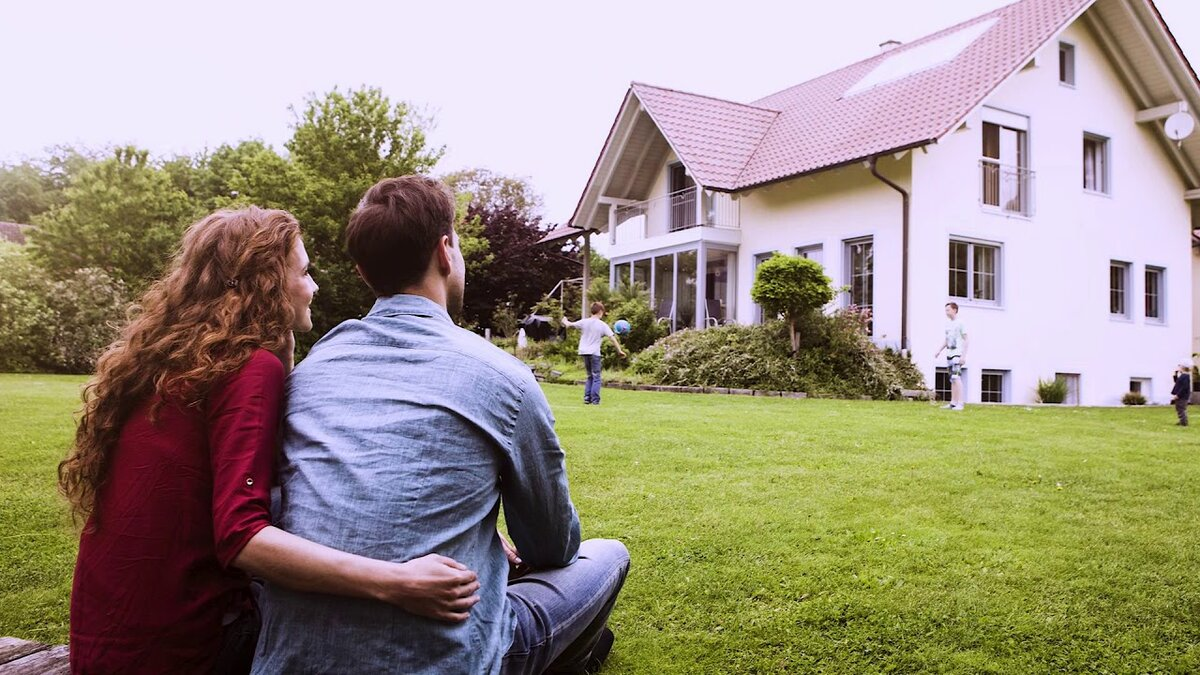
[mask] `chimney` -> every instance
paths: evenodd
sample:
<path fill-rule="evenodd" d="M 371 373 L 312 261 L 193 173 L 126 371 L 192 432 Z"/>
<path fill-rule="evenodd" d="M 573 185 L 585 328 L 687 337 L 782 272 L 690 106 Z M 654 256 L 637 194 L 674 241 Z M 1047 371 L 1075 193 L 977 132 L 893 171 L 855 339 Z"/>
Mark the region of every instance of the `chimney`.
<path fill-rule="evenodd" d="M 879 46 L 881 53 L 885 53 L 891 51 L 896 48 L 902 45 L 901 41 L 893 40 L 887 40 L 887 41 L 880 43 Z"/>

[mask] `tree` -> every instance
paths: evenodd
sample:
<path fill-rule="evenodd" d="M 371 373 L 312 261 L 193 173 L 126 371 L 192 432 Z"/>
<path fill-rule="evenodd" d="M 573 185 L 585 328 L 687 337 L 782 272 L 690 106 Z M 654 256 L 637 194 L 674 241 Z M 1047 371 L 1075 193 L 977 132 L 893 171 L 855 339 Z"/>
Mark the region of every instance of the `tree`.
<path fill-rule="evenodd" d="M 292 138 L 286 144 L 295 173 L 289 175 L 289 183 L 296 188 L 289 210 L 299 219 L 313 266 L 313 276 L 321 288 L 313 303 L 314 333 L 300 337 L 301 350 L 308 348 L 312 341 L 341 321 L 366 314 L 375 299 L 359 277 L 344 250 L 344 232 L 350 216 L 364 192 L 381 178 L 428 173 L 444 153 L 442 149 L 427 147 L 426 129 L 431 123 L 402 103 L 393 104 L 378 88 L 364 88 L 343 93 L 335 89 L 321 97 L 310 96 L 296 116 Z"/>
<path fill-rule="evenodd" d="M 470 194 L 470 204 L 481 209 L 498 210 L 509 206 L 529 217 L 540 217 L 543 205 L 541 197 L 526 180 L 497 174 L 485 169 L 476 168 L 458 171 L 443 176 L 442 180 L 457 194 Z"/>
<path fill-rule="evenodd" d="M 47 157 L 39 160 L 27 160 L 14 165 L 0 165 L 0 220 L 25 224 L 31 223 L 33 218 L 65 203 L 64 192 L 72 176 L 76 175 L 96 159 L 69 146 L 51 148 Z"/>
<path fill-rule="evenodd" d="M 64 190 L 65 204 L 34 218 L 35 228 L 29 232 L 31 254 L 40 266 L 56 278 L 65 278 L 79 268 L 100 268 L 136 291 L 160 274 L 178 244 L 183 227 L 195 214 L 195 209 L 185 193 L 174 186 L 169 175 L 151 162 L 146 151 L 131 147 L 115 149 L 112 157 L 87 166 L 71 179 L 70 185 Z"/>
<path fill-rule="evenodd" d="M 476 205 L 469 208 L 468 219 L 477 218 L 482 226 L 482 237 L 488 241 L 489 262 L 468 269 L 463 318 L 469 323 L 490 326 L 496 308 L 510 301 L 520 314 L 527 311 L 561 280 L 576 274 L 578 263 L 550 247 L 536 245 L 544 234 L 539 218 L 530 216 L 509 204 L 498 209 Z"/>
<path fill-rule="evenodd" d="M 832 301 L 834 294 L 830 279 L 824 274 L 823 267 L 815 261 L 798 256 L 776 255 L 760 264 L 751 292 L 752 299 L 762 306 L 766 316 L 781 315 L 789 325 L 792 351 L 796 353 L 799 349 L 799 325 L 810 315 Z"/>

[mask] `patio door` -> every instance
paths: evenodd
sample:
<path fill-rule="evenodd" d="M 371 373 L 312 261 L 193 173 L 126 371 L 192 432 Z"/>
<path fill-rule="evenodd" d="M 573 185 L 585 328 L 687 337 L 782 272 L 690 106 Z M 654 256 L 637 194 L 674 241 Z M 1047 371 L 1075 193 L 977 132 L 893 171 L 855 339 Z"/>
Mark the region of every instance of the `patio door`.
<path fill-rule="evenodd" d="M 669 173 L 670 211 L 671 215 L 670 230 L 674 231 L 690 227 L 696 224 L 695 182 L 686 172 L 684 167 L 680 162 L 670 165 Z"/>

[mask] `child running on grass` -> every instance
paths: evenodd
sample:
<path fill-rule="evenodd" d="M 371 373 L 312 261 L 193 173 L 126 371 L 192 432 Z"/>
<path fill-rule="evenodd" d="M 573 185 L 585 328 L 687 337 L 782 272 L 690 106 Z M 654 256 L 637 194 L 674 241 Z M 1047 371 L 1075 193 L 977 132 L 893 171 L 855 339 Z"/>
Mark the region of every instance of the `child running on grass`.
<path fill-rule="evenodd" d="M 587 374 L 584 397 L 585 404 L 600 405 L 601 371 L 601 347 L 604 336 L 610 337 L 620 356 L 624 358 L 626 354 L 612 330 L 603 320 L 605 309 L 601 302 L 592 302 L 591 307 L 591 317 L 574 322 L 570 321 L 564 316 L 562 320 L 563 325 L 570 328 L 579 328 L 582 332 L 578 352 L 582 356 Z"/>

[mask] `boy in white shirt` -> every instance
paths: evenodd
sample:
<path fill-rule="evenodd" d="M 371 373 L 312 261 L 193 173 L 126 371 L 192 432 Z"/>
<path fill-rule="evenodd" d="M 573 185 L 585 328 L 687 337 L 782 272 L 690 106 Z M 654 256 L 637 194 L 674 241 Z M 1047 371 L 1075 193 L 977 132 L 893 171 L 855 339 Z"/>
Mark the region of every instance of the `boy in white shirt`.
<path fill-rule="evenodd" d="M 626 354 L 612 330 L 603 320 L 605 309 L 601 302 L 593 302 L 591 306 L 591 316 L 575 322 L 570 321 L 564 316 L 562 320 L 563 326 L 582 329 L 578 352 L 583 358 L 587 375 L 584 398 L 585 404 L 600 405 L 601 369 L 601 346 L 604 337 L 610 337 L 620 356 L 624 358 Z"/>
<path fill-rule="evenodd" d="M 964 407 L 964 396 L 962 378 L 962 371 L 966 366 L 965 362 L 968 344 L 967 331 L 962 322 L 957 319 L 958 305 L 954 302 L 950 302 L 945 305 L 945 312 L 948 320 L 945 329 L 945 338 L 942 346 L 935 355 L 936 360 L 944 350 L 947 356 L 947 368 L 951 382 L 951 403 L 945 407 L 951 410 L 962 411 Z"/>

